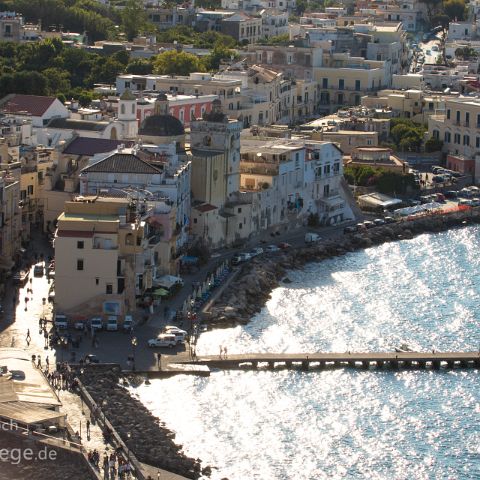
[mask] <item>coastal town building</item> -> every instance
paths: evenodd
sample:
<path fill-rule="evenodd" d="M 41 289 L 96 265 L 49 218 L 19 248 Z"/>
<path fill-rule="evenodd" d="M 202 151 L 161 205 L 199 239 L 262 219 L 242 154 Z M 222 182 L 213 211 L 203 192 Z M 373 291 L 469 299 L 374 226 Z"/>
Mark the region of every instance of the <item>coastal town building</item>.
<path fill-rule="evenodd" d="M 461 97 L 445 99 L 445 112 L 429 116 L 428 127 L 428 135 L 437 139 L 443 141 L 443 150 L 447 155 L 447 168 L 454 170 L 467 175 L 472 175 L 476 182 L 480 172 L 480 157 L 478 154 L 480 147 L 480 100 L 476 97 Z"/>
<path fill-rule="evenodd" d="M 393 153 L 392 149 L 383 147 L 355 147 L 349 155 L 344 156 L 344 162 L 345 166 L 366 166 L 374 168 L 379 168 L 401 174 L 406 174 L 408 171 L 408 164 L 402 160 Z"/>
<path fill-rule="evenodd" d="M 17 94 L 10 94 L 0 99 L 0 112 L 16 118 L 18 120 L 31 120 L 32 124 L 34 128 L 40 128 L 46 126 L 53 118 L 64 119 L 69 118 L 69 113 L 65 106 L 55 97 Z"/>
<path fill-rule="evenodd" d="M 121 319 L 127 313 L 134 311 L 136 307 L 136 297 L 152 286 L 152 265 L 154 265 L 154 248 L 157 234 L 156 227 L 151 227 L 137 209 L 137 205 L 131 200 L 122 198 L 80 197 L 65 203 L 64 212 L 58 217 L 58 227 L 55 239 L 55 263 L 56 271 L 55 306 L 57 312 L 67 313 L 98 314 L 113 315 Z"/>

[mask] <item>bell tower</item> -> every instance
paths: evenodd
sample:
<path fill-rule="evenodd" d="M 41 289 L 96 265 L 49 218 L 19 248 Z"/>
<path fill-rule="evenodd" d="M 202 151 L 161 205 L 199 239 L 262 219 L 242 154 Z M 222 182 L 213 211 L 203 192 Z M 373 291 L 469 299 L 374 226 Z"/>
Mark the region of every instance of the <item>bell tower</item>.
<path fill-rule="evenodd" d="M 137 100 L 130 90 L 126 89 L 124 93 L 120 96 L 118 106 L 118 120 L 123 126 L 123 138 L 128 139 L 136 139 L 138 135 L 138 123 L 136 115 L 136 106 Z"/>

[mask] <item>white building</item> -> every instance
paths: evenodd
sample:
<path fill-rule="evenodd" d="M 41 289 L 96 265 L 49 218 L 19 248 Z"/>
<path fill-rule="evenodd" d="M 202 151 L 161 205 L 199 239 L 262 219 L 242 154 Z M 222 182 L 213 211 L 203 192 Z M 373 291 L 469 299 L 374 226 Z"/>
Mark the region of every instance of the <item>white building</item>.
<path fill-rule="evenodd" d="M 0 100 L 0 112 L 14 116 L 19 119 L 31 119 L 33 127 L 44 127 L 51 119 L 58 118 L 69 118 L 69 113 L 67 109 L 57 98 L 53 97 L 31 95 L 15 94 L 9 94 Z"/>

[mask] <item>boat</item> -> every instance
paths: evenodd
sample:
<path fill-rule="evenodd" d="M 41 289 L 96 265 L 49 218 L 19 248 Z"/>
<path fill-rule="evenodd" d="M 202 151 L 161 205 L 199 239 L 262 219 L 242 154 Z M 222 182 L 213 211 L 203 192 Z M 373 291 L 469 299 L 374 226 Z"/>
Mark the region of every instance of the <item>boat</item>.
<path fill-rule="evenodd" d="M 413 351 L 407 344 L 403 343 L 400 346 L 395 348 L 395 351 L 399 353 L 413 352 L 411 351 Z"/>

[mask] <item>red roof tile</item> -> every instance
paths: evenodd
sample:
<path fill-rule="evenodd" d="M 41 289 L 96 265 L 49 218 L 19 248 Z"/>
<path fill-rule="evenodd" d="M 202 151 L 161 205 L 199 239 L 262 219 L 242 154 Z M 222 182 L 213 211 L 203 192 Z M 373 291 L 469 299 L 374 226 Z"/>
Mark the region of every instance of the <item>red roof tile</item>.
<path fill-rule="evenodd" d="M 14 94 L 6 97 L 0 101 L 1 109 L 11 113 L 26 112 L 33 116 L 37 116 L 39 117 L 43 115 L 56 99 L 55 97 L 40 96 L 30 95 Z"/>
<path fill-rule="evenodd" d="M 205 203 L 207 204 L 202 204 L 195 207 L 193 208 L 198 211 L 204 213 L 210 211 L 215 210 L 219 207 L 209 204 Z"/>

